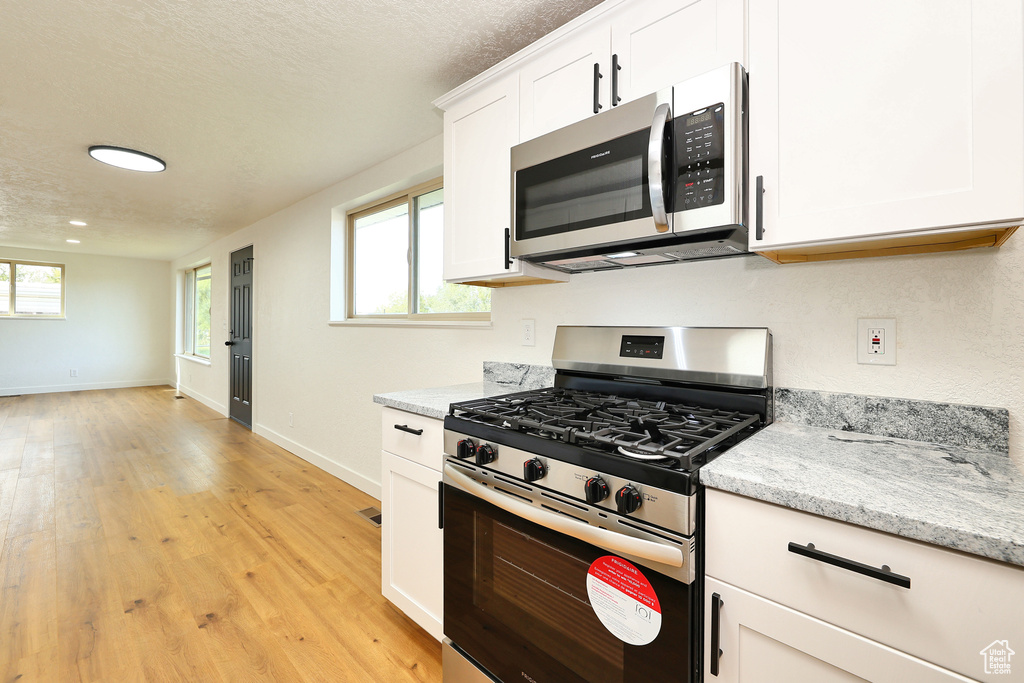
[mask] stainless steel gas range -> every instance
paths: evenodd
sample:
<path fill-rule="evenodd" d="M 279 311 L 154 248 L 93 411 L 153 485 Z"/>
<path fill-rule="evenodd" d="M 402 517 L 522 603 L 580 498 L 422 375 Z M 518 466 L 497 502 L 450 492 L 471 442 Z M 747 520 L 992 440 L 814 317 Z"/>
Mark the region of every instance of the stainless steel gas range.
<path fill-rule="evenodd" d="M 703 491 L 698 480 L 699 467 L 772 421 L 771 333 L 765 328 L 609 327 L 558 327 L 552 357 L 556 375 L 554 387 L 453 404 L 445 421 L 445 458 L 441 518 L 444 530 L 444 680 L 448 683 L 467 681 L 602 682 L 646 680 L 694 682 L 701 680 L 703 580 Z"/>

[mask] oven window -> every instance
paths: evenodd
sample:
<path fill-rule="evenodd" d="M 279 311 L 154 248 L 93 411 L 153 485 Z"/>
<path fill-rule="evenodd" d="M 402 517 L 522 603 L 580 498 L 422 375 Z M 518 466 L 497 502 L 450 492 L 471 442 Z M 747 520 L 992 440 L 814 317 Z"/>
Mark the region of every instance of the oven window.
<path fill-rule="evenodd" d="M 476 586 L 476 603 L 486 609 L 498 609 L 510 614 L 522 614 L 513 627 L 539 628 L 537 646 L 561 661 L 576 674 L 593 683 L 612 683 L 621 680 L 624 643 L 611 634 L 596 618 L 587 594 L 586 583 L 589 563 L 500 523 L 490 524 L 488 519 L 478 516 L 475 525 L 478 530 L 488 529 L 492 536 L 488 540 L 486 532 L 477 538 L 477 562 L 482 579 Z M 577 625 L 570 634 L 564 633 L 566 624 Z M 585 649 L 577 646 L 577 641 L 588 643 Z"/>
<path fill-rule="evenodd" d="M 516 239 L 519 240 L 643 218 L 652 216 L 647 187 L 646 159 L 649 129 L 645 129 L 587 149 L 516 172 Z"/>
<path fill-rule="evenodd" d="M 523 520 L 447 485 L 444 489 L 445 573 L 444 598 L 444 633 L 502 681 L 524 680 L 569 682 L 620 683 L 639 680 L 663 680 L 666 671 L 680 672 L 672 680 L 687 681 L 696 665 L 696 642 L 690 643 L 690 633 L 698 633 L 690 587 L 647 567 L 637 566 L 653 587 L 663 608 L 661 630 L 650 644 L 640 646 L 624 643 L 602 624 L 588 598 L 587 579 L 591 563 L 612 553 Z"/>

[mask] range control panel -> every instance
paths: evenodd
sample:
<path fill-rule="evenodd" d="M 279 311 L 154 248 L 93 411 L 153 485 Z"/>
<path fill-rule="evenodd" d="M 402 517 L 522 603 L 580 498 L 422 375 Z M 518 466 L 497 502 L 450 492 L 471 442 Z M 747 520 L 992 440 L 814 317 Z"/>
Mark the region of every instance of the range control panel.
<path fill-rule="evenodd" d="M 673 210 L 677 212 L 724 203 L 724 129 L 725 107 L 723 102 L 673 118 L 676 161 L 676 187 Z"/>
<path fill-rule="evenodd" d="M 654 359 L 662 359 L 664 350 L 665 336 L 655 336 L 623 335 L 621 340 L 620 349 L 620 357 L 634 357 Z"/>

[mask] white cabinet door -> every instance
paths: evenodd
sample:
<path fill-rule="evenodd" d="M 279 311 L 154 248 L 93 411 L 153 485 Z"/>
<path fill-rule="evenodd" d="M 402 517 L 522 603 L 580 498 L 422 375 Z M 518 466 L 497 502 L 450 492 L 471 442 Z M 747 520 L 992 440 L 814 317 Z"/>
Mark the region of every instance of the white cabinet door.
<path fill-rule="evenodd" d="M 568 275 L 513 259 L 507 260 L 507 231 L 511 230 L 511 148 L 519 140 L 518 79 L 513 74 L 486 84 L 447 108 L 444 119 L 444 163 L 445 201 L 444 280 L 452 282 L 483 284 L 535 281 L 567 281 Z"/>
<path fill-rule="evenodd" d="M 382 594 L 439 641 L 443 636 L 443 533 L 438 527 L 438 485 L 442 475 L 438 472 L 383 450 L 382 465 Z"/>
<path fill-rule="evenodd" d="M 596 79 L 599 111 L 607 111 L 610 106 L 610 32 L 607 24 L 601 23 L 569 36 L 538 54 L 522 67 L 519 73 L 520 93 L 520 141 L 526 141 L 591 116 L 595 113 L 595 64 L 601 76 Z"/>
<path fill-rule="evenodd" d="M 452 282 L 505 272 L 505 231 L 510 225 L 511 206 L 510 191 L 510 149 L 518 140 L 517 88 L 514 78 L 504 78 L 485 86 L 445 112 L 445 213 L 444 278 Z"/>
<path fill-rule="evenodd" d="M 906 654 L 709 577 L 706 581 L 704 681 L 720 683 L 851 683 L 860 681 L 914 683 L 943 683 L 972 680 Z M 716 595 L 723 601 L 718 615 L 720 631 L 718 647 L 722 654 L 717 658 L 718 674 L 712 674 L 713 608 Z"/>
<path fill-rule="evenodd" d="M 787 246 L 911 234 L 941 228 L 1016 225 L 1024 218 L 1024 53 L 1021 0 L 868 0 L 856 3 L 821 2 L 817 0 L 766 0 L 749 3 L 750 198 L 749 215 L 756 222 L 756 178 L 763 177 L 763 239 L 751 229 L 750 248 L 761 251 Z"/>
<path fill-rule="evenodd" d="M 670 86 L 730 62 L 745 64 L 745 13 L 743 0 L 649 0 L 639 3 L 626 3 L 612 18 L 612 50 L 620 69 L 613 77 L 620 104 Z"/>

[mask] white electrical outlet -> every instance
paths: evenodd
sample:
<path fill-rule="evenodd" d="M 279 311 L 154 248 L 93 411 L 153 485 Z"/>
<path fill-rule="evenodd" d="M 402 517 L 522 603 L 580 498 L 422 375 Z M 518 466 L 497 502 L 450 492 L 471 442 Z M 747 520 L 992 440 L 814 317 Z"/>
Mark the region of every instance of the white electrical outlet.
<path fill-rule="evenodd" d="M 289 411 L 288 416 L 288 424 L 289 428 L 294 426 L 293 421 L 293 413 Z"/>
<path fill-rule="evenodd" d="M 78 370 L 76 369 L 71 369 L 70 372 L 70 377 L 78 377 Z"/>
<path fill-rule="evenodd" d="M 535 346 L 535 320 L 531 319 L 522 319 L 522 346 Z"/>
<path fill-rule="evenodd" d="M 858 319 L 857 346 L 857 362 L 861 364 L 884 365 L 896 365 L 896 319 L 880 319 L 876 318 L 866 319 Z"/>

